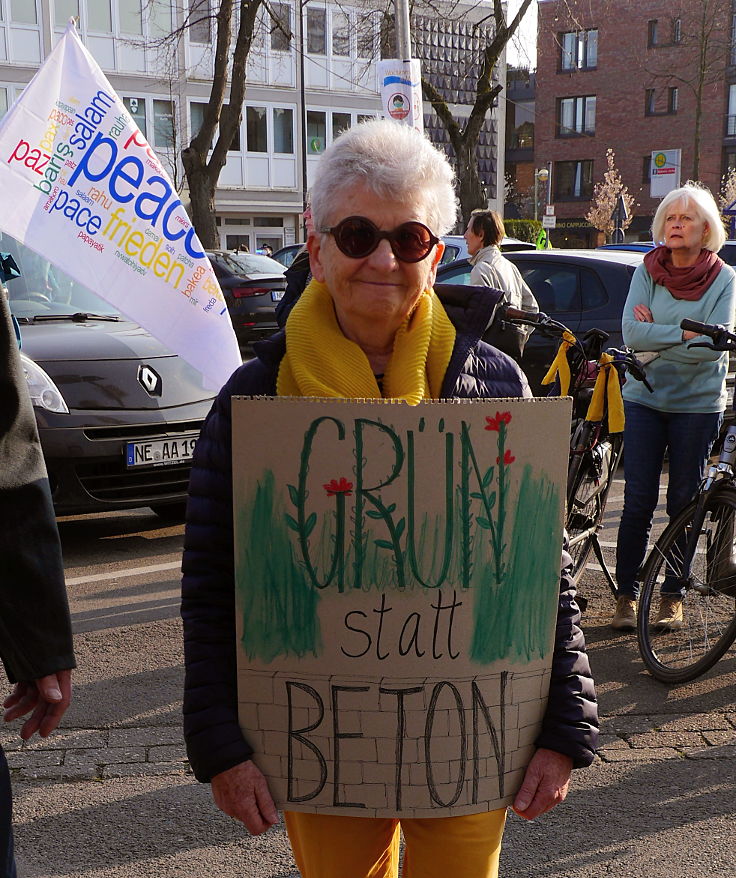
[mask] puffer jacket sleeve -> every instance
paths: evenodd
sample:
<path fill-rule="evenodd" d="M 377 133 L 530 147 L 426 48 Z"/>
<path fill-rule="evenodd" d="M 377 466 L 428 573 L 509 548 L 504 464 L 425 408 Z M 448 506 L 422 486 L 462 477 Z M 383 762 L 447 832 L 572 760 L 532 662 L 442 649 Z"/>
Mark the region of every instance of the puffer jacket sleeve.
<path fill-rule="evenodd" d="M 237 714 L 237 692 L 232 495 L 231 395 L 264 392 L 250 379 L 252 370 L 246 366 L 237 371 L 220 392 L 206 420 L 196 447 L 191 474 L 184 545 L 181 613 L 183 621 L 185 659 L 184 732 L 189 760 L 197 780 L 208 782 L 215 775 L 249 758 L 252 753 L 240 730 Z"/>
<path fill-rule="evenodd" d="M 572 560 L 566 549 L 567 537 L 563 551 L 560 593 L 548 703 L 541 732 L 536 742 L 537 746 L 553 750 L 572 757 L 574 768 L 587 767 L 594 760 L 598 739 L 598 712 L 593 680 L 580 624 L 581 614 L 575 599 L 576 589 L 572 577 Z"/>

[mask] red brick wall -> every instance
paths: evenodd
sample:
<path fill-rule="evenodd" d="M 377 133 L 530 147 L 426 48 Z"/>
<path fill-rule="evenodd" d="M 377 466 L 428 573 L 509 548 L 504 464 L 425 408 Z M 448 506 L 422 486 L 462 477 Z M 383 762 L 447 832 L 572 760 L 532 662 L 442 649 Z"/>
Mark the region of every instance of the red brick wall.
<path fill-rule="evenodd" d="M 727 106 L 727 88 L 725 79 L 730 31 L 731 0 L 699 0 L 695 3 L 655 0 L 539 0 L 539 16 L 535 143 L 535 161 L 538 168 L 555 161 L 593 159 L 593 183 L 601 181 L 606 167 L 605 153 L 610 146 L 615 152 L 615 162 L 628 189 L 640 204 L 635 214 L 652 216 L 659 200 L 649 198 L 649 185 L 642 182 L 643 157 L 655 149 L 682 149 L 682 183 L 693 176 L 693 138 L 696 102 L 692 89 L 678 79 L 654 75 L 677 73 L 688 79 L 697 72 L 696 47 L 702 28 L 696 20 L 705 9 L 712 43 L 702 102 L 702 131 L 699 179 L 716 194 L 720 185 L 724 129 Z M 560 138 L 556 136 L 558 98 L 596 94 L 596 123 L 594 136 Z M 559 37 L 562 32 L 598 28 L 598 62 L 595 70 L 561 71 Z M 645 90 L 656 88 L 656 109 L 665 110 L 669 86 L 679 87 L 678 113 L 674 115 L 645 116 Z M 674 17 L 682 20 L 682 38 L 680 46 L 648 48 L 648 20 L 658 19 L 660 43 L 669 38 Z M 588 209 L 588 202 L 555 202 L 557 218 L 583 217 Z"/>

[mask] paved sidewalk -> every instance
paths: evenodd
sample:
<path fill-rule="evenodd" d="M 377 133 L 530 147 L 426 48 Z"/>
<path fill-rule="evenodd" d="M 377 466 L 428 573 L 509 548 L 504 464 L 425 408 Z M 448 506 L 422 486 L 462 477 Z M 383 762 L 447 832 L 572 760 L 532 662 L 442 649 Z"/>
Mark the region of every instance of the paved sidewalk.
<path fill-rule="evenodd" d="M 69 781 L 102 780 L 119 777 L 191 774 L 186 758 L 180 727 L 150 726 L 146 727 L 100 729 L 73 729 L 63 728 L 46 739 L 39 739 L 36 735 L 30 742 L 21 742 L 16 731 L 11 734 L 4 728 L 0 737 L 14 781 Z"/>
<path fill-rule="evenodd" d="M 31 781 L 96 781 L 123 777 L 177 775 L 191 775 L 179 727 L 142 726 L 129 728 L 95 729 L 64 729 L 45 739 L 22 743 L 14 730 L 3 728 L 0 741 L 6 752 L 14 782 Z M 694 760 L 736 758 L 736 711 L 722 713 L 608 716 L 602 719 L 599 759 L 604 763 L 635 762 L 674 758 Z"/>

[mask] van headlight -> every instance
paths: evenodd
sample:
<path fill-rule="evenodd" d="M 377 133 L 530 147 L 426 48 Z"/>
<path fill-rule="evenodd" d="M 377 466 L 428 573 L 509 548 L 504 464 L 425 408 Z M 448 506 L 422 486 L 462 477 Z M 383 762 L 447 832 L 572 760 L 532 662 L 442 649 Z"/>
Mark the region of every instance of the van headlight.
<path fill-rule="evenodd" d="M 69 413 L 68 407 L 60 391 L 46 372 L 25 354 L 20 352 L 21 363 L 28 386 L 32 404 L 37 407 L 56 413 Z"/>

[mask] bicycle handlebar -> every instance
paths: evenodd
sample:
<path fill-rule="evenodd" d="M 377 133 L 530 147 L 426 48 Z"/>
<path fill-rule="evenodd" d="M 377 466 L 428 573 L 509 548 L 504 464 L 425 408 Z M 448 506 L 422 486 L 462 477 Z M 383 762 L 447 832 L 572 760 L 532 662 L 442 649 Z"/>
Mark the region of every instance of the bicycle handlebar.
<path fill-rule="evenodd" d="M 736 352 L 736 335 L 729 330 L 726 326 L 717 324 L 707 324 L 685 318 L 680 322 L 680 328 L 686 331 L 694 332 L 698 335 L 703 335 L 712 339 L 713 343 L 703 342 L 694 342 L 687 347 L 707 347 L 714 350 L 728 352 L 732 351 Z"/>

